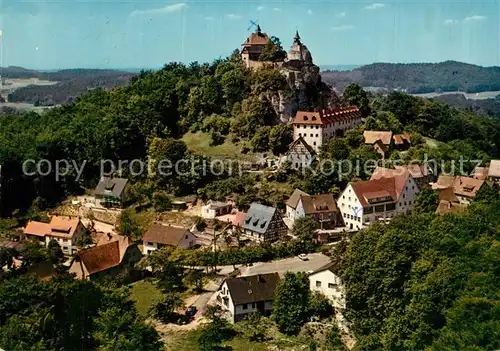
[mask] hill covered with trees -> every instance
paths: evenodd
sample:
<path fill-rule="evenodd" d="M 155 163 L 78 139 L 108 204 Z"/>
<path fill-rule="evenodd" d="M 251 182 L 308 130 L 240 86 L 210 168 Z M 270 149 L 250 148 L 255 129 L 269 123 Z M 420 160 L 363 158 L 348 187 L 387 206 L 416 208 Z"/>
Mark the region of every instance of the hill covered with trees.
<path fill-rule="evenodd" d="M 409 64 L 375 63 L 348 71 L 325 71 L 321 73 L 325 82 L 342 91 L 350 84 L 355 83 L 365 87 L 377 87 L 392 90 L 397 89 L 406 91 L 411 94 L 437 92 L 461 91 L 471 93 L 500 90 L 500 67 L 485 67 L 453 61 L 448 61 L 440 63 L 413 63 Z"/>

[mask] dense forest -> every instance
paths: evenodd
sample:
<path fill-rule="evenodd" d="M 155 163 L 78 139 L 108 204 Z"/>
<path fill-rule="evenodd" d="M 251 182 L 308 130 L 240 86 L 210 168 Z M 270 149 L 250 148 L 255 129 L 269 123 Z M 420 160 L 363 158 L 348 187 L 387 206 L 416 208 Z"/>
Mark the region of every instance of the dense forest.
<path fill-rule="evenodd" d="M 498 197 L 476 201 L 464 213 L 439 216 L 434 215 L 434 208 L 416 207 L 413 215 L 404 215 L 394 219 L 389 226 L 373 225 L 355 235 L 346 253 L 340 270 L 347 289 L 347 313 L 353 324 L 358 340 L 356 350 L 497 350 L 500 346 L 500 338 L 498 334 L 500 327 L 500 245 L 498 229 L 500 225 L 500 203 Z"/>
<path fill-rule="evenodd" d="M 500 91 L 500 67 L 484 67 L 453 61 L 447 61 L 440 63 L 397 64 L 387 63 L 375 63 L 348 71 L 326 71 L 321 73 L 325 82 L 333 86 L 339 91 L 343 91 L 346 86 L 355 83 L 365 87 L 377 87 L 391 90 L 395 89 L 404 90 L 411 94 L 422 93 L 458 91 L 473 93 L 488 91 Z"/>

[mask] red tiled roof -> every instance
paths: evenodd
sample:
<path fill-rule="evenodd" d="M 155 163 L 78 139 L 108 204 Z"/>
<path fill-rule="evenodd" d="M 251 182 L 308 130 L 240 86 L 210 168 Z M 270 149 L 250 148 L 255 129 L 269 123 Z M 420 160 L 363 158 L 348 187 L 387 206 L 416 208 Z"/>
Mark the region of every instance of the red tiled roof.
<path fill-rule="evenodd" d="M 450 202 L 445 200 L 441 200 L 436 211 L 436 214 L 441 215 L 443 215 L 449 213 L 456 213 L 464 211 L 466 207 L 467 206 L 459 203 Z"/>
<path fill-rule="evenodd" d="M 322 195 L 304 196 L 300 197 L 299 201 L 302 201 L 303 206 L 305 214 L 310 214 L 326 212 L 331 212 L 338 211 L 336 203 L 332 194 L 320 194 Z"/>
<path fill-rule="evenodd" d="M 481 188 L 485 181 L 468 177 L 463 177 L 457 176 L 455 179 L 453 187 L 454 189 L 454 193 L 460 195 L 470 197 L 474 197 L 477 193 L 477 191 Z"/>
<path fill-rule="evenodd" d="M 103 245 L 97 246 L 84 250 L 77 252 L 75 259 L 80 259 L 83 264 L 86 268 L 89 274 L 96 273 L 119 265 L 121 261 L 120 250 L 118 241 L 114 241 Z"/>
<path fill-rule="evenodd" d="M 34 235 L 44 237 L 50 234 L 52 229 L 49 223 L 38 222 L 34 221 L 29 221 L 25 228 L 24 229 L 24 234 L 30 235 Z"/>
<path fill-rule="evenodd" d="M 427 166 L 423 164 L 407 164 L 409 165 L 397 166 L 395 167 L 396 169 L 401 168 L 405 168 L 409 172 L 411 176 L 415 179 L 421 178 L 429 175 L 429 170 Z"/>
<path fill-rule="evenodd" d="M 364 131 L 364 134 L 363 134 L 365 141 L 366 144 L 374 144 L 379 140 L 385 145 L 390 145 L 392 137 L 392 132 L 390 131 Z"/>
<path fill-rule="evenodd" d="M 218 220 L 225 223 L 230 223 L 235 226 L 240 227 L 242 226 L 246 213 L 244 212 L 239 212 L 238 210 L 238 212 L 230 214 L 225 215 L 218 217 Z"/>
<path fill-rule="evenodd" d="M 317 112 L 297 111 L 295 118 L 294 116 L 293 124 L 321 125 L 332 124 L 345 120 L 349 120 L 354 118 L 361 119 L 361 114 L 359 110 L 356 106 L 344 107 L 346 108 L 322 110 Z"/>

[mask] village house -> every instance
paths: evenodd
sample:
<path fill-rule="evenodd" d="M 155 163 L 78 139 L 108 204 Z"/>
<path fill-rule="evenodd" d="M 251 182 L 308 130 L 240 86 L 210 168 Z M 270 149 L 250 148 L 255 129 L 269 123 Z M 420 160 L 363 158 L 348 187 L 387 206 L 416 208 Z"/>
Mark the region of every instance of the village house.
<path fill-rule="evenodd" d="M 230 278 L 226 279 L 222 284 L 217 294 L 216 300 L 223 310 L 227 311 L 233 323 L 237 322 L 246 318 L 250 312 L 258 312 L 263 315 L 269 316 L 273 309 L 273 303 L 275 290 L 280 278 L 278 273 L 271 273 L 267 274 L 262 274 L 244 277 Z"/>
<path fill-rule="evenodd" d="M 477 167 L 475 168 L 473 178 L 475 178 L 481 180 L 488 180 L 495 183 L 500 185 L 500 160 L 491 160 L 490 163 L 489 167 Z"/>
<path fill-rule="evenodd" d="M 467 205 L 460 203 L 458 197 L 454 194 L 454 190 L 451 186 L 443 189 L 438 190 L 438 196 L 439 202 L 438 206 L 436 210 L 436 214 L 443 215 L 449 213 L 454 213 L 461 212 L 465 209 Z"/>
<path fill-rule="evenodd" d="M 142 255 L 138 247 L 128 237 L 108 235 L 109 239 L 107 243 L 89 248 L 77 252 L 71 263 L 69 273 L 75 274 L 76 279 L 85 280 L 94 280 L 105 275 L 114 276 L 131 268 L 142 259 Z"/>
<path fill-rule="evenodd" d="M 293 139 L 296 140 L 302 137 L 307 144 L 316 152 L 320 151 L 321 146 L 325 144 L 328 140 L 336 136 L 343 136 L 347 130 L 354 128 L 362 123 L 362 118 L 361 113 L 358 108 L 353 106 L 343 108 L 324 110 L 315 112 L 297 111 L 292 123 L 293 125 Z"/>
<path fill-rule="evenodd" d="M 391 149 L 392 149 L 393 135 L 391 131 L 364 131 L 363 135 L 364 139 L 364 143 L 373 147 L 375 151 L 381 155 L 383 159 L 389 156 Z"/>
<path fill-rule="evenodd" d="M 143 236 L 143 251 L 144 255 L 148 255 L 153 251 L 160 249 L 167 246 L 176 247 L 186 249 L 195 245 L 197 237 L 188 229 L 159 224 L 160 223 L 154 223 Z"/>
<path fill-rule="evenodd" d="M 315 158 L 316 157 L 316 153 L 312 147 L 308 144 L 307 144 L 302 136 L 300 136 L 289 145 L 288 150 L 285 154 L 284 161 L 290 162 L 292 169 L 300 170 L 309 167 Z"/>
<path fill-rule="evenodd" d="M 33 221 L 29 221 L 23 231 L 23 238 L 38 241 L 41 245 L 47 246 L 51 240 L 55 240 L 60 246 L 64 254 L 70 256 L 76 252 L 77 248 L 77 240 L 86 233 L 87 230 L 80 220 L 79 218 L 66 219 L 66 218 L 54 216 L 49 223 Z"/>
<path fill-rule="evenodd" d="M 340 212 L 337 207 L 336 202 L 332 194 L 320 194 L 322 195 L 304 196 L 300 196 L 295 212 L 294 220 L 307 216 L 316 220 L 320 225 L 320 229 L 331 229 L 335 227 L 340 223 L 342 223 Z"/>
<path fill-rule="evenodd" d="M 456 198 L 456 201 L 447 199 L 448 201 L 455 202 L 465 205 L 469 205 L 471 201 L 476 195 L 479 190 L 484 186 L 488 186 L 486 181 L 470 177 L 456 176 L 440 175 L 436 183 L 432 183 L 432 188 L 440 192 L 446 189 L 451 189 Z"/>
<path fill-rule="evenodd" d="M 95 202 L 97 207 L 115 208 L 119 208 L 123 206 L 123 203 L 128 184 L 128 180 L 123 178 L 118 178 L 102 177 L 94 191 Z"/>
<path fill-rule="evenodd" d="M 207 204 L 201 207 L 201 216 L 202 218 L 211 219 L 231 213 L 232 208 L 232 204 L 231 203 L 227 203 L 214 201 L 209 201 Z"/>
<path fill-rule="evenodd" d="M 419 191 L 417 184 L 407 170 L 397 170 L 378 167 L 373 174 L 369 181 L 350 182 L 337 201 L 344 222 L 349 230 L 358 230 L 371 223 L 378 221 L 388 222 L 393 217 L 398 214 L 410 212 L 413 207 L 415 199 Z"/>
<path fill-rule="evenodd" d="M 299 189 L 295 189 L 291 196 L 290 197 L 285 203 L 286 207 L 286 217 L 290 218 L 293 222 L 295 221 L 296 217 L 296 209 L 299 202 L 301 196 L 308 196 L 310 195 L 306 193 Z"/>
<path fill-rule="evenodd" d="M 288 229 L 279 212 L 276 208 L 271 207 L 255 203 L 252 203 L 246 215 L 242 225 L 245 235 L 249 237 L 251 240 L 255 240 L 261 242 L 272 242 L 284 237 L 287 233 Z"/>
<path fill-rule="evenodd" d="M 333 306 L 340 309 L 345 309 L 346 305 L 345 298 L 345 290 L 342 284 L 341 280 L 332 270 L 333 263 L 328 263 L 328 264 L 316 270 L 309 274 L 310 290 L 319 292 L 326 296 L 331 301 Z"/>

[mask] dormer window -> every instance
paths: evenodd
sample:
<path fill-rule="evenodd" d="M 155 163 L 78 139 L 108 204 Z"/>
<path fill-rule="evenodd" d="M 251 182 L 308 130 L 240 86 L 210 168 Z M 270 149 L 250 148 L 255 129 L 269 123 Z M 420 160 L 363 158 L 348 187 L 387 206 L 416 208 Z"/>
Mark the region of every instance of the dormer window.
<path fill-rule="evenodd" d="M 316 121 L 316 117 L 314 116 L 312 116 L 312 121 Z"/>
<path fill-rule="evenodd" d="M 308 121 L 308 117 L 306 116 L 303 117 L 304 121 Z"/>

